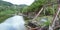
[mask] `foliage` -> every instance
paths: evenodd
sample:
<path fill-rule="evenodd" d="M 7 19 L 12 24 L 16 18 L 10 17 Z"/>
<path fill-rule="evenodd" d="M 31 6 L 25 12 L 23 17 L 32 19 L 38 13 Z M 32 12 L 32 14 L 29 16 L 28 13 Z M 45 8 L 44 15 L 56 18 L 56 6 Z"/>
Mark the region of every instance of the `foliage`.
<path fill-rule="evenodd" d="M 42 7 L 43 6 L 50 3 L 56 3 L 56 0 L 35 0 L 31 5 L 27 7 L 22 10 L 24 12 L 22 13 L 29 12 L 39 12 L 39 11 Z M 54 15 L 52 14 L 56 12 L 53 12 L 53 10 L 56 11 L 57 5 L 56 4 L 52 4 L 52 5 L 47 6 L 45 11 L 46 11 L 45 14 L 48 15 Z M 44 13 L 44 12 L 42 12 L 42 16 Z M 53 6 L 54 6 L 54 7 L 53 8 Z M 44 7 L 44 9 L 45 9 L 45 8 Z"/>
<path fill-rule="evenodd" d="M 43 6 L 50 3 L 52 3 L 54 4 L 44 7 L 45 11 L 45 15 L 49 16 L 50 15 L 54 15 L 54 14 L 56 11 L 58 6 L 56 6 L 58 5 L 53 3 L 56 3 L 56 0 L 49 0 L 51 1 L 47 0 L 35 0 L 31 5 L 23 9 L 23 13 L 27 12 L 25 13 L 29 12 L 28 13 L 33 12 L 37 12 L 37 14 L 42 7 Z M 51 20 L 53 20 L 49 18 L 48 21 L 43 24 L 44 25 L 48 26 L 50 23 Z M 43 11 L 40 16 L 44 15 L 44 11 Z M 32 14 L 33 13 L 31 13 L 31 14 Z M 52 17 L 51 16 L 51 18 L 52 18 Z M 37 17 L 37 19 L 38 19 L 38 18 Z M 50 20 L 49 21 L 49 19 L 50 19 Z"/>
<path fill-rule="evenodd" d="M 6 2 L 1 0 L 0 3 L 0 23 L 4 21 L 8 18 L 12 16 L 14 15 L 12 14 L 18 13 L 24 8 L 22 7 L 28 6 L 24 4 L 20 5 L 13 5 L 12 3 Z"/>
<path fill-rule="evenodd" d="M 29 6 L 28 6 L 24 4 L 18 5 L 14 5 L 11 3 L 3 1 L 0 1 L 0 22 L 6 21 L 4 20 L 7 19 L 7 18 L 13 16 L 10 14 L 20 13 L 18 12 L 24 13 L 28 13 L 26 12 L 33 14 L 31 12 L 37 13 L 36 12 L 38 13 L 41 8 L 42 7 L 50 2 L 50 0 L 48 3 L 48 0 L 36 0 Z M 45 15 L 51 15 L 56 12 L 57 6 L 57 4 L 54 4 L 54 8 L 53 9 L 53 5 L 45 7 L 44 9 L 45 9 Z M 48 21 L 43 24 L 45 25 L 49 25 L 50 21 Z M 51 2 L 55 2 L 55 0 L 51 0 Z M 41 14 L 42 16 L 44 13 L 43 11 Z M 50 17 L 49 18 L 51 21 Z M 53 11 L 54 9 L 54 13 Z M 25 19 L 27 19 L 26 17 Z M 34 13 L 34 15 L 35 15 L 35 14 Z M 38 19 L 38 18 L 37 17 L 37 19 Z"/>
<path fill-rule="evenodd" d="M 35 9 L 40 9 L 46 2 L 46 0 L 35 0 L 35 2 L 34 2 L 26 9 L 24 9 L 28 12 L 33 12 L 37 10 Z"/>
<path fill-rule="evenodd" d="M 0 1 L 0 5 L 6 6 L 10 6 L 14 4 L 8 2 L 2 1 Z"/>

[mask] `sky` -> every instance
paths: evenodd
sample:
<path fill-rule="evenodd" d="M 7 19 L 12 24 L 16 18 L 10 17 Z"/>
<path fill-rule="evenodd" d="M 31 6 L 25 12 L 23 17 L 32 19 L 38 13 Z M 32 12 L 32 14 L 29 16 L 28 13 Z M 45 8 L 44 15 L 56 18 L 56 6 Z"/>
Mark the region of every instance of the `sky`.
<path fill-rule="evenodd" d="M 15 4 L 19 5 L 22 4 L 30 5 L 35 1 L 33 0 L 2 0 L 5 1 Z"/>

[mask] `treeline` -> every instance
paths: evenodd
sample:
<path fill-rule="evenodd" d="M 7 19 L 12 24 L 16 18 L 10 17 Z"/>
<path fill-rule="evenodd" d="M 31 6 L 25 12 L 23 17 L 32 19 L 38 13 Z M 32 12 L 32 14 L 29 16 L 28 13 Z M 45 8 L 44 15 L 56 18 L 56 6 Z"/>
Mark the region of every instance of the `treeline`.
<path fill-rule="evenodd" d="M 11 16 L 11 14 L 19 13 L 19 12 L 24 14 L 28 16 L 26 17 L 30 16 L 28 17 L 34 17 L 40 10 L 43 6 L 45 6 L 44 9 L 44 11 L 40 14 L 43 15 L 52 15 L 56 12 L 57 8 L 57 0 L 35 0 L 30 6 L 24 5 L 26 4 L 19 5 L 15 5 L 11 3 L 0 0 L 0 19 L 2 15 L 3 16 L 7 15 Z M 51 4 L 52 5 L 47 5 L 47 4 Z M 2 19 L 1 18 L 1 20 L 2 20 Z"/>
<path fill-rule="evenodd" d="M 19 5 L 15 5 L 9 2 L 4 1 L 0 0 L 0 23 L 4 21 L 9 17 L 13 16 L 13 14 L 21 12 L 22 9 L 28 5 L 23 4 Z"/>
<path fill-rule="evenodd" d="M 45 15 L 52 15 L 56 12 L 57 8 L 57 0 L 35 0 L 31 5 L 23 9 L 23 13 L 28 13 L 28 15 L 31 11 L 32 13 L 30 14 L 34 13 L 34 15 L 38 13 L 40 9 L 44 6 L 44 11 L 40 14 Z"/>

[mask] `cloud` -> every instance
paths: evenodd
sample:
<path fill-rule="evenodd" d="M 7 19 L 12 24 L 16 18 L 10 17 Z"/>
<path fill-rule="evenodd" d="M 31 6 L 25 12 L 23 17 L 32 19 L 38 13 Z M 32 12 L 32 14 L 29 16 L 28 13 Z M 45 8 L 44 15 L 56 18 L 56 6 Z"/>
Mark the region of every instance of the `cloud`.
<path fill-rule="evenodd" d="M 29 5 L 33 3 L 35 1 L 33 0 L 5 0 L 3 1 L 11 2 L 11 3 L 19 5 L 20 4 L 25 4 Z"/>

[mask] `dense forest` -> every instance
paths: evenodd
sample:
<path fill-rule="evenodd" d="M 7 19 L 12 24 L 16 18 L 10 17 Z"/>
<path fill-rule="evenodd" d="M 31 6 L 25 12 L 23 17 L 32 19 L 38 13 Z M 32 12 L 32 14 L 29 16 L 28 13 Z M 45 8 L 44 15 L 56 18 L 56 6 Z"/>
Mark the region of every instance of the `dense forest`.
<path fill-rule="evenodd" d="M 29 6 L 25 4 L 17 5 L 12 4 L 12 3 L 0 0 L 0 23 L 4 21 L 6 21 L 4 20 L 16 14 L 21 13 L 24 15 L 27 15 L 25 16 L 24 17 L 26 21 L 34 19 L 34 18 L 39 12 L 43 7 L 43 10 L 42 11 L 35 20 L 37 20 L 37 21 L 38 25 L 40 25 L 43 27 L 47 26 L 48 27 L 53 19 L 53 17 L 54 17 L 56 12 L 58 8 L 58 3 L 59 5 L 58 0 L 36 0 Z M 47 21 L 45 22 L 38 22 L 39 21 L 42 19 L 43 18 L 47 19 Z M 39 23 L 40 23 L 41 24 L 39 24 Z"/>

